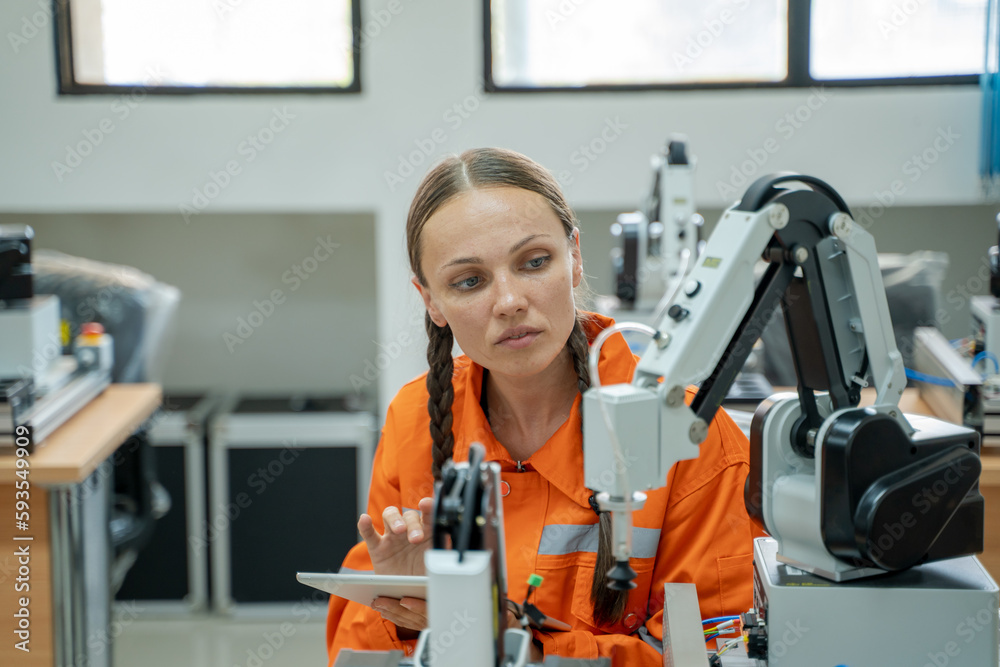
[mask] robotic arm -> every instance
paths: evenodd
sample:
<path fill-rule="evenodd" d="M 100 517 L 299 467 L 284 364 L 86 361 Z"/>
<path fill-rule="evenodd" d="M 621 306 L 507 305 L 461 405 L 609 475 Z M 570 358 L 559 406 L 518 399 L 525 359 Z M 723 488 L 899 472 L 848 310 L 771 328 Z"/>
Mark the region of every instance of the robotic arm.
<path fill-rule="evenodd" d="M 621 309 L 635 312 L 635 316 L 647 315 L 653 312 L 660 298 L 674 278 L 685 268 L 681 258 L 685 250 L 692 256 L 696 254 L 702 217 L 696 213 L 693 192 L 694 158 L 688 156 L 687 143 L 683 138 L 675 136 L 669 140 L 664 150 L 652 157 L 653 185 L 644 210 L 620 214 L 611 228 L 612 235 L 619 239 L 620 245 L 612 250 L 612 261 L 615 283 L 615 293 Z"/>
<path fill-rule="evenodd" d="M 983 550 L 983 500 L 978 491 L 978 436 L 974 431 L 929 419 L 904 416 L 897 406 L 906 382 L 902 360 L 896 347 L 872 236 L 854 221 L 841 197 L 825 183 L 809 176 L 778 174 L 758 179 L 738 204 L 726 211 L 677 298 L 657 326 L 630 385 L 596 386 L 584 395 L 585 478 L 615 522 L 617 586 L 628 587 L 622 576 L 629 552 L 628 510 L 641 505 L 643 497 L 634 490 L 661 487 L 673 463 L 697 456 L 711 421 L 764 326 L 780 305 L 785 320 L 798 379 L 798 393 L 772 397 L 755 414 L 751 437 L 751 469 L 745 492 L 747 510 L 779 542 L 778 559 L 832 580 L 842 581 Z M 878 395 L 872 408 L 856 408 L 869 375 Z M 912 509 L 925 489 L 935 489 L 924 513 Z M 753 267 L 760 258 L 770 264 L 754 290 Z M 884 537 L 905 515 L 908 525 L 902 536 Z M 686 386 L 702 383 L 689 406 L 685 401 Z"/>
<path fill-rule="evenodd" d="M 827 579 L 843 581 L 982 551 L 984 521 L 983 497 L 978 493 L 979 437 L 975 431 L 927 418 L 902 415 L 897 404 L 906 382 L 901 357 L 896 348 L 872 236 L 854 222 L 843 200 L 826 183 L 807 176 L 780 173 L 757 180 L 738 204 L 726 211 L 677 298 L 651 332 L 653 340 L 641 358 L 631 384 L 601 386 L 596 372 L 584 397 L 585 481 L 614 520 L 616 566 L 609 575 L 613 588 L 631 588 L 629 516 L 645 499 L 636 489 L 660 488 L 675 461 L 697 457 L 709 425 L 759 334 L 779 305 L 784 315 L 798 379 L 798 393 L 773 396 L 756 411 L 751 429 L 751 468 L 745 491 L 746 509 L 778 541 L 778 560 Z M 428 602 L 430 628 L 422 633 L 412 663 L 437 667 L 516 667 L 527 663 L 529 636 L 524 630 L 502 629 L 506 588 L 498 466 L 484 461 L 482 446 L 472 445 L 468 464 L 448 465 L 435 492 L 434 547 L 424 557 L 431 593 Z M 756 656 L 767 656 L 765 619 L 779 629 L 788 609 L 772 599 L 769 611 L 757 608 L 750 631 L 765 639 Z M 818 664 L 813 657 L 831 652 L 803 641 L 782 665 Z M 460 608 L 491 621 L 445 637 Z M 900 651 L 883 633 L 889 619 L 879 619 L 871 646 L 888 645 L 893 657 Z M 872 408 L 856 407 L 871 376 L 878 396 Z M 591 351 L 592 368 L 603 340 L 617 330 L 638 328 L 625 322 L 601 333 Z M 754 289 L 753 264 L 762 259 L 770 265 Z M 336 665 L 371 664 L 344 650 Z M 944 615 L 955 610 L 943 593 L 931 598 Z M 852 599 L 851 612 L 871 599 L 863 588 Z M 963 664 L 986 664 L 967 646 Z M 996 658 L 994 635 L 981 634 L 983 643 Z M 907 609 L 914 597 L 895 595 L 898 609 Z M 687 386 L 702 383 L 689 405 L 685 400 Z M 908 616 L 898 625 L 900 634 L 914 631 Z M 396 655 L 383 664 L 401 664 Z M 836 609 L 833 618 L 851 617 Z M 929 615 L 917 608 L 915 620 Z"/>

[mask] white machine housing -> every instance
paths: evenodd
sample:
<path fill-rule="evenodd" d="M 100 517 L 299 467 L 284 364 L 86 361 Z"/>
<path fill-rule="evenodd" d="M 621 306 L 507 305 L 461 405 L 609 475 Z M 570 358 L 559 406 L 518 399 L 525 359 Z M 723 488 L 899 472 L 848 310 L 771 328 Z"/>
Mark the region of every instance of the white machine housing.
<path fill-rule="evenodd" d="M 52 295 L 32 297 L 21 305 L 0 309 L 0 349 L 3 353 L 0 357 L 0 378 L 30 378 L 38 388 L 44 385 L 45 377 L 49 370 L 61 360 L 63 347 L 60 334 L 60 310 L 59 297 Z"/>

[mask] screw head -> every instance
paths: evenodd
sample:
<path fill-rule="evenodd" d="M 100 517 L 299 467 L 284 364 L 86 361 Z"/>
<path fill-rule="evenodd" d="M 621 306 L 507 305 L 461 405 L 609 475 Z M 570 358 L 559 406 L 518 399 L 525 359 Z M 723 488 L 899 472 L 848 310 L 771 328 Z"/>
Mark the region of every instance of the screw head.
<path fill-rule="evenodd" d="M 776 230 L 782 229 L 788 224 L 789 218 L 789 211 L 785 205 L 778 203 L 771 206 L 768 216 L 768 223 Z"/>
<path fill-rule="evenodd" d="M 829 221 L 830 230 L 833 235 L 839 238 L 845 238 L 851 234 L 853 221 L 850 216 L 843 212 L 839 212 L 832 215 Z"/>
<path fill-rule="evenodd" d="M 679 385 L 675 385 L 667 392 L 666 399 L 666 404 L 670 407 L 676 407 L 682 403 L 685 395 L 685 388 Z"/>
<path fill-rule="evenodd" d="M 689 438 L 693 444 L 700 444 L 708 437 L 708 425 L 703 419 L 698 419 L 692 423 L 689 429 Z"/>

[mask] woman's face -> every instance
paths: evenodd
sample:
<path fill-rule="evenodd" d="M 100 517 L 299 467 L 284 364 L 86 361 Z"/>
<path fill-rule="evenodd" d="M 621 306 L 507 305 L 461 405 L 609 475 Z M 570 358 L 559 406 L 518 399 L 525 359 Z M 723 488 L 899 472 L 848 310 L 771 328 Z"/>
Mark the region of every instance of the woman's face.
<path fill-rule="evenodd" d="M 568 239 L 563 225 L 545 198 L 534 192 L 512 187 L 496 187 L 468 191 L 450 200 L 428 219 L 421 233 L 421 267 L 427 281 L 426 287 L 414 281 L 434 322 L 439 326 L 449 325 L 462 350 L 477 363 L 495 373 L 515 377 L 529 377 L 547 369 L 564 348 L 575 323 L 574 289 L 583 277 L 578 235 Z"/>

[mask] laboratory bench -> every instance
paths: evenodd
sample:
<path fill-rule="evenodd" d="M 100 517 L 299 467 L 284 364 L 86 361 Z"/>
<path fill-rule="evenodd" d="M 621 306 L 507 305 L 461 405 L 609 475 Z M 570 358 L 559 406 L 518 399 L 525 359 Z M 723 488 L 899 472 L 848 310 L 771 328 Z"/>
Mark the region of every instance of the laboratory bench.
<path fill-rule="evenodd" d="M 84 540 L 83 535 L 107 532 L 107 496 L 111 475 L 110 459 L 125 440 L 155 412 L 163 397 L 159 386 L 151 384 L 112 385 L 50 436 L 29 456 L 29 530 L 19 530 L 16 522 L 17 460 L 13 454 L 0 454 L 0 635 L 6 638 L 0 645 L 0 664 L 15 664 L 34 667 L 76 662 L 90 650 L 88 665 L 111 664 L 111 638 L 107 637 L 110 592 L 107 585 L 108 540 Z M 1000 578 L 1000 528 L 1000 501 L 1000 451 L 988 448 L 983 452 L 980 488 L 986 500 L 985 551 L 978 557 L 995 579 Z M 19 599 L 28 597 L 29 653 L 16 649 Z M 914 389 L 907 389 L 899 403 L 905 413 L 934 414 Z M 28 577 L 19 576 L 17 550 L 28 546 Z M 862 404 L 873 402 L 873 392 L 863 392 Z M 28 591 L 16 590 L 21 582 L 31 585 Z"/>
<path fill-rule="evenodd" d="M 11 452 L 0 453 L 0 638 L 0 664 L 30 667 L 50 667 L 64 664 L 111 665 L 109 562 L 111 553 L 108 523 L 110 491 L 113 480 L 112 456 L 128 437 L 154 414 L 163 399 L 160 386 L 155 384 L 113 384 L 37 446 L 30 455 L 28 468 L 17 468 L 17 457 Z M 26 652 L 17 647 L 19 614 L 26 608 L 29 637 Z M 27 490 L 27 508 L 15 506 L 18 500 L 26 500 L 23 491 Z M 27 470 L 28 489 L 24 489 L 24 479 L 17 471 Z M 16 514 L 19 510 L 28 512 L 24 525 Z"/>

